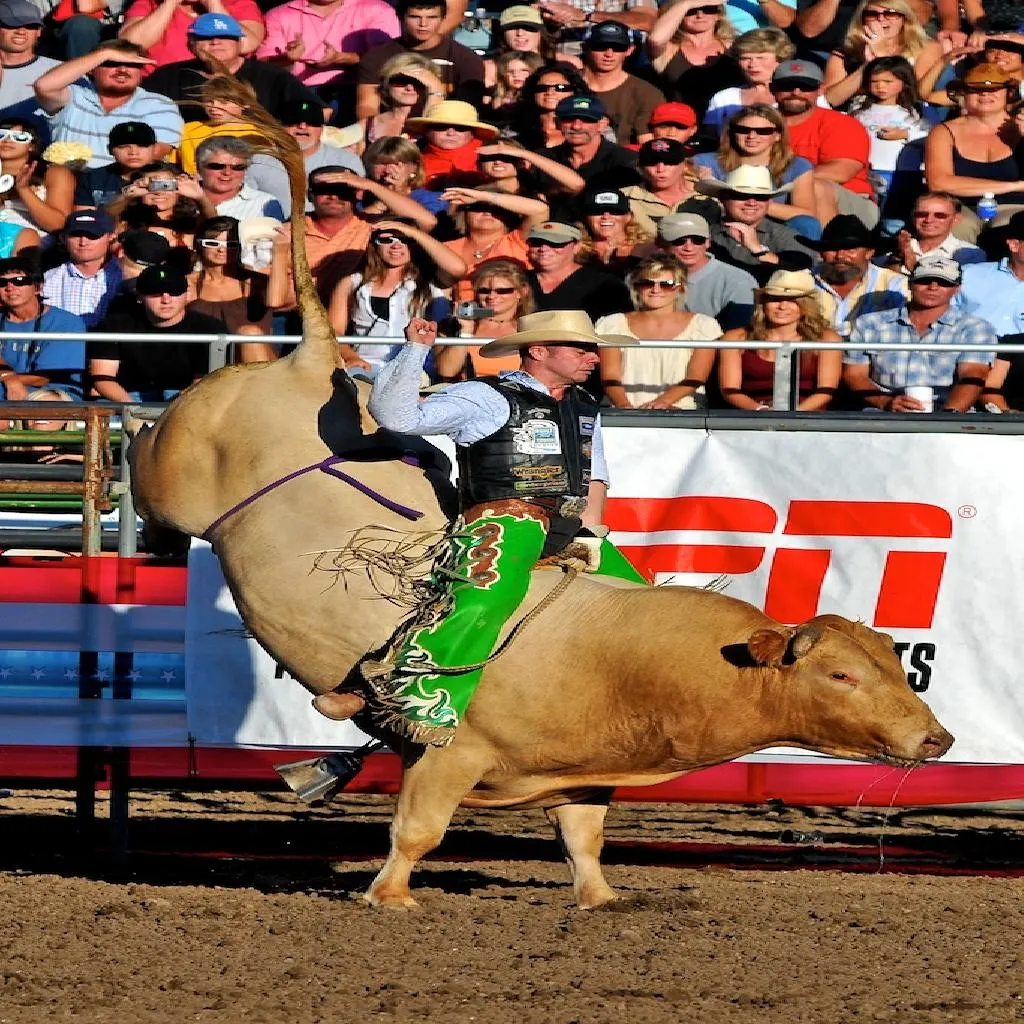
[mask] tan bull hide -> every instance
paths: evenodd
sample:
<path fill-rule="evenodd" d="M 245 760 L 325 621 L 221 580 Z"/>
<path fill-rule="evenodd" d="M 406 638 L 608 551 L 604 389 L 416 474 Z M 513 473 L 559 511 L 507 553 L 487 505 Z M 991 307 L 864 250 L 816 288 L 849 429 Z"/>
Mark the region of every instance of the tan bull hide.
<path fill-rule="evenodd" d="M 906 765 L 942 755 L 953 740 L 909 687 L 889 638 L 836 616 L 822 616 L 793 632 L 742 601 L 692 588 L 654 588 L 580 577 L 489 670 L 451 746 L 403 749 L 406 764 L 387 861 L 366 896 L 372 904 L 412 906 L 408 882 L 414 864 L 441 841 L 456 806 L 544 806 L 563 842 L 580 906 L 592 907 L 613 898 L 599 865 L 605 809 L 613 786 L 653 784 L 772 745 L 793 745 L 851 758 L 877 758 Z M 257 640 L 314 694 L 328 692 L 391 633 L 403 613 L 357 578 L 330 588 L 308 553 L 340 546 L 360 527 L 377 522 L 400 530 L 441 528 L 445 521 L 436 490 L 422 470 L 394 460 L 348 378 L 340 369 L 333 332 L 316 294 L 304 253 L 302 165 L 295 143 L 267 121 L 260 124 L 291 173 L 294 274 L 304 323 L 304 341 L 293 354 L 277 362 L 227 367 L 191 386 L 130 449 L 137 508 L 149 522 L 199 536 L 227 510 L 277 479 L 335 453 L 358 449 L 364 460 L 343 467 L 378 492 L 426 513 L 414 526 L 339 480 L 317 473 L 306 474 L 260 498 L 218 526 L 212 542 L 240 611 Z M 524 612 L 537 603 L 561 575 L 537 572 Z"/>

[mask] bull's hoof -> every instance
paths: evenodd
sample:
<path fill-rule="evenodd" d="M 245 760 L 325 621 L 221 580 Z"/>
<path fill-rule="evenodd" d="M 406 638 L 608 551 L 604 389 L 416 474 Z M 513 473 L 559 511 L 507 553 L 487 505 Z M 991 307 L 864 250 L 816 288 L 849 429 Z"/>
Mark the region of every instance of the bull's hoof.
<path fill-rule="evenodd" d="M 312 705 L 319 713 L 334 721 L 345 721 L 350 719 L 365 707 L 365 700 L 357 694 L 349 692 L 330 692 L 325 694 L 321 694 L 312 699 Z"/>
<path fill-rule="evenodd" d="M 403 895 L 399 894 L 375 893 L 372 889 L 363 895 L 362 899 L 370 906 L 394 910 L 411 911 L 419 908 L 419 903 L 409 894 Z"/>
<path fill-rule="evenodd" d="M 580 910 L 591 910 L 599 908 L 618 900 L 619 896 L 608 886 L 601 888 L 595 887 L 577 894 L 577 904 Z"/>

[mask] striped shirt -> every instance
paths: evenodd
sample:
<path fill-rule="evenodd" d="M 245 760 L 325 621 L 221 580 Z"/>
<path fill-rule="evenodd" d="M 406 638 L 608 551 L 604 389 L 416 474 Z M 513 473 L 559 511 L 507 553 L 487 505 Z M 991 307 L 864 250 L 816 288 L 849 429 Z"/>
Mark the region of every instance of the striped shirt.
<path fill-rule="evenodd" d="M 67 262 L 47 271 L 44 276 L 42 294 L 48 304 L 80 316 L 88 329 L 93 329 L 105 315 L 108 305 L 120 286 L 123 277 L 120 265 L 116 260 L 109 260 L 98 273 L 90 277 L 83 275 L 72 262 Z"/>
<path fill-rule="evenodd" d="M 51 136 L 54 142 L 80 142 L 89 146 L 92 154 L 86 166 L 93 169 L 110 163 L 108 144 L 110 131 L 116 125 L 130 121 L 147 123 L 153 128 L 158 142 L 174 147 L 180 142 L 184 123 L 175 103 L 166 97 L 138 87 L 127 101 L 109 111 L 104 109 L 92 83 L 78 83 L 69 86 L 70 98 L 66 106 L 50 117 Z"/>
<path fill-rule="evenodd" d="M 995 331 L 987 321 L 950 308 L 934 321 L 924 335 L 920 335 L 909 319 L 908 309 L 905 305 L 900 308 L 859 315 L 850 337 L 850 343 L 863 346 L 864 351 L 844 351 L 844 363 L 870 364 L 870 378 L 884 390 L 899 392 L 910 386 L 950 387 L 954 383 L 957 365 L 962 362 L 992 365 L 997 341 Z M 961 352 L 928 352 L 928 347 L 933 344 L 946 344 L 964 346 Z M 905 344 L 907 351 L 869 351 L 876 344 Z"/>

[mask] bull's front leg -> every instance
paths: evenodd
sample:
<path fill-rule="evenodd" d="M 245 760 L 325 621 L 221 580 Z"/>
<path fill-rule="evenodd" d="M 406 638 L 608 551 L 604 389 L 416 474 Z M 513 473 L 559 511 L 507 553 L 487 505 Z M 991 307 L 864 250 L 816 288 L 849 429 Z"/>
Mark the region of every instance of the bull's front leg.
<path fill-rule="evenodd" d="M 441 843 L 456 808 L 487 771 L 492 757 L 489 752 L 476 748 L 472 741 L 460 744 L 461 735 L 447 748 L 430 748 L 409 768 L 404 772 L 395 815 L 391 827 L 391 848 L 388 858 L 363 898 L 371 905 L 396 909 L 411 909 L 418 906 L 410 891 L 409 883 L 412 872 L 418 862 Z"/>
<path fill-rule="evenodd" d="M 546 809 L 547 816 L 554 826 L 571 872 L 576 900 L 581 909 L 593 909 L 617 898 L 616 894 L 604 878 L 600 862 L 600 856 L 604 839 L 604 823 L 612 790 L 608 790 L 603 803 L 572 803 Z"/>

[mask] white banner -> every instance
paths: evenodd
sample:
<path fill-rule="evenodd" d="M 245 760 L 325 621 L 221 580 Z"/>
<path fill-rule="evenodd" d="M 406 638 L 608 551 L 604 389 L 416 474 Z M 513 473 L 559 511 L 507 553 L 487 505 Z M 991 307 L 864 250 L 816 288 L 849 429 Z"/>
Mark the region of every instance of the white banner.
<path fill-rule="evenodd" d="M 894 636 L 911 683 L 958 739 L 947 760 L 963 763 L 1024 763 L 1024 712 L 1015 677 L 1024 649 L 1014 610 L 1013 581 L 1024 577 L 1024 545 L 1018 544 L 1018 511 L 1024 501 L 1010 472 L 1024 438 L 998 435 L 812 433 L 772 431 L 706 432 L 688 429 L 609 427 L 604 436 L 613 483 L 608 519 L 616 541 L 636 564 L 655 573 L 659 582 L 700 585 L 725 574 L 729 579 L 727 594 L 750 601 L 784 623 L 797 623 L 825 611 L 860 619 Z M 318 748 L 356 746 L 365 741 L 359 730 L 327 721 L 310 708 L 307 693 L 282 675 L 272 659 L 242 633 L 242 626 L 208 546 L 195 543 L 190 560 L 186 650 L 189 731 L 200 744 Z M 798 760 L 807 754 L 777 752 L 754 756 L 760 760 Z"/>

